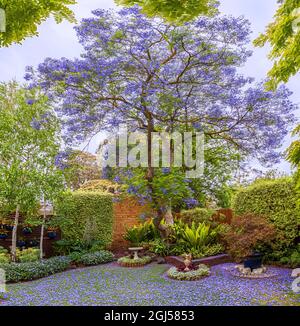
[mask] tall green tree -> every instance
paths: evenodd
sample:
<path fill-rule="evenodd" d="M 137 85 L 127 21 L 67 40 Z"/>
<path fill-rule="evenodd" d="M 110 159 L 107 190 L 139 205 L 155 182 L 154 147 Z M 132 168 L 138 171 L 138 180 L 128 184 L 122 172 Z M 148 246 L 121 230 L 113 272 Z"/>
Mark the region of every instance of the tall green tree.
<path fill-rule="evenodd" d="M 5 47 L 15 43 L 21 43 L 25 38 L 38 35 L 38 26 L 50 16 L 53 15 L 57 23 L 59 23 L 66 19 L 71 22 L 75 22 L 75 18 L 73 13 L 68 6 L 76 3 L 76 0 L 13 0 L 15 1 L 7 0 L 0 0 L 0 8 L 5 11 L 6 21 L 6 31 L 0 34 L 0 47 Z"/>
<path fill-rule="evenodd" d="M 270 79 L 267 84 L 268 88 L 274 89 L 278 86 L 280 82 L 287 82 L 291 76 L 295 75 L 300 70 L 300 16 L 300 0 L 279 0 L 280 5 L 274 17 L 274 21 L 268 25 L 265 33 L 260 35 L 254 42 L 255 45 L 261 47 L 269 42 L 272 48 L 270 53 L 269 58 L 275 61 L 273 66 L 268 75 L 269 75 Z"/>
<path fill-rule="evenodd" d="M 114 0 L 118 4 L 128 6 L 139 5 L 144 13 L 150 17 L 158 16 L 162 18 L 171 23 L 183 23 L 191 20 L 195 18 L 200 15 L 205 15 L 209 16 L 213 15 L 217 13 L 217 7 L 219 2 L 216 0 Z"/>
<path fill-rule="evenodd" d="M 15 213 L 14 227 L 12 237 L 12 259 L 15 260 L 16 256 L 17 231 L 20 211 L 26 216 L 33 216 L 37 211 L 41 197 L 45 195 L 47 199 L 54 192 L 51 189 L 52 177 L 54 169 L 55 158 L 58 152 L 60 144 L 59 139 L 59 126 L 56 118 L 48 104 L 48 99 L 44 96 L 40 95 L 38 90 L 28 90 L 24 89 L 14 82 L 6 84 L 0 84 L 0 194 L 1 210 L 5 213 Z"/>

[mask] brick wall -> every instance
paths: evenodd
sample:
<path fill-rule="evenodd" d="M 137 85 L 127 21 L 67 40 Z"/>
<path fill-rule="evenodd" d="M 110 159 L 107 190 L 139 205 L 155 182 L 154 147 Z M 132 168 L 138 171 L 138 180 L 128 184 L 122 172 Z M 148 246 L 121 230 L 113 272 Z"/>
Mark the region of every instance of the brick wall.
<path fill-rule="evenodd" d="M 127 249 L 129 244 L 122 238 L 125 233 L 127 228 L 131 227 L 140 223 L 141 223 L 140 216 L 142 213 L 147 211 L 150 209 L 146 206 L 140 205 L 136 199 L 132 198 L 127 198 L 123 200 L 114 203 L 113 210 L 114 215 L 113 224 L 113 238 L 111 248 L 113 250 Z"/>

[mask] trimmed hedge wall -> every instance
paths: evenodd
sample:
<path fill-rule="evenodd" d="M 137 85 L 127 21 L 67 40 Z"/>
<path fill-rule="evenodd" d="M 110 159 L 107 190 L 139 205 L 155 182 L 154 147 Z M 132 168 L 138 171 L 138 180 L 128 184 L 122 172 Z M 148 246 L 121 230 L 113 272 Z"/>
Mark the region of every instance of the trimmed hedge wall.
<path fill-rule="evenodd" d="M 300 215 L 296 205 L 297 198 L 294 184 L 291 178 L 281 178 L 281 179 L 262 181 L 255 183 L 248 187 L 239 190 L 234 199 L 233 203 L 233 207 L 236 215 L 251 213 L 267 217 L 275 226 L 279 233 L 275 246 L 278 250 L 293 246 L 295 243 L 295 239 L 299 237 Z"/>
<path fill-rule="evenodd" d="M 65 195 L 57 204 L 57 210 L 55 219 L 55 223 L 59 226 L 62 232 L 62 238 L 67 240 L 76 241 L 83 241 L 88 232 L 90 237 L 100 242 L 105 246 L 110 245 L 112 240 L 113 216 L 113 206 L 112 195 L 98 192 L 90 192 L 76 191 Z"/>

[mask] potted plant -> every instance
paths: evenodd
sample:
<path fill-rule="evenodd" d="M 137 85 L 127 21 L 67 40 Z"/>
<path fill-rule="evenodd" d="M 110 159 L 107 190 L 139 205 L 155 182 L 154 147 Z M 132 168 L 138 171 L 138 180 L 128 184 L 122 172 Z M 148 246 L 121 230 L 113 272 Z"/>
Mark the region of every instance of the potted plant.
<path fill-rule="evenodd" d="M 29 247 L 37 247 L 39 245 L 39 241 L 35 239 L 33 239 L 26 242 L 28 248 Z"/>
<path fill-rule="evenodd" d="M 28 235 L 32 233 L 32 228 L 28 226 L 24 226 L 26 227 L 23 227 L 22 232 L 23 234 Z"/>
<path fill-rule="evenodd" d="M 245 268 L 256 269 L 262 266 L 263 255 L 257 250 L 259 246 L 268 244 L 275 238 L 276 234 L 274 226 L 267 221 L 266 218 L 250 214 L 247 214 L 242 216 L 238 216 L 234 218 L 230 227 L 223 235 L 223 239 L 225 242 L 229 253 L 235 260 L 243 262 Z"/>
<path fill-rule="evenodd" d="M 26 241 L 22 238 L 18 240 L 17 243 L 17 247 L 21 248 L 26 246 Z"/>
<path fill-rule="evenodd" d="M 57 236 L 57 228 L 52 227 L 48 227 L 47 231 L 47 235 L 49 239 L 55 239 Z"/>
<path fill-rule="evenodd" d="M 7 230 L 1 229 L 0 230 L 0 240 L 4 240 L 8 238 L 8 234 Z"/>

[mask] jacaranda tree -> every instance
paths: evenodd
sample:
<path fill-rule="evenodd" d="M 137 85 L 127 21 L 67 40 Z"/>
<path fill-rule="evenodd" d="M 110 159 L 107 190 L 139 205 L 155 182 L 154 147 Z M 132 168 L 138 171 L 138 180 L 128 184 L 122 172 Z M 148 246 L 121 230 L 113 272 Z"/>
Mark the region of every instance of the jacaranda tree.
<path fill-rule="evenodd" d="M 80 26 L 76 27 L 79 40 L 85 49 L 81 57 L 74 60 L 49 58 L 39 65 L 36 71 L 32 68 L 28 67 L 25 78 L 31 82 L 31 87 L 40 85 L 52 100 L 62 118 L 67 143 L 81 142 L 97 132 L 107 130 L 111 131 L 121 123 L 127 122 L 130 130 L 144 130 L 147 135 L 148 149 L 148 170 L 143 176 L 160 221 L 166 209 L 166 203 L 156 202 L 155 172 L 151 159 L 151 134 L 156 131 L 197 130 L 203 132 L 208 142 L 215 141 L 240 152 L 246 156 L 256 158 L 265 163 L 277 162 L 281 155 L 277 151 L 288 131 L 288 127 L 294 118 L 293 113 L 295 106 L 289 99 L 290 93 L 283 85 L 273 92 L 264 90 L 263 82 L 255 85 L 252 78 L 244 77 L 238 73 L 238 68 L 243 65 L 251 54 L 247 49 L 250 29 L 248 21 L 241 18 L 226 17 L 206 18 L 201 17 L 181 26 L 171 26 L 158 19 L 152 20 L 142 15 L 137 7 L 114 12 L 103 10 L 94 10 L 94 17 L 83 20 Z M 167 199 L 170 193 L 163 194 L 160 189 L 160 194 Z"/>

